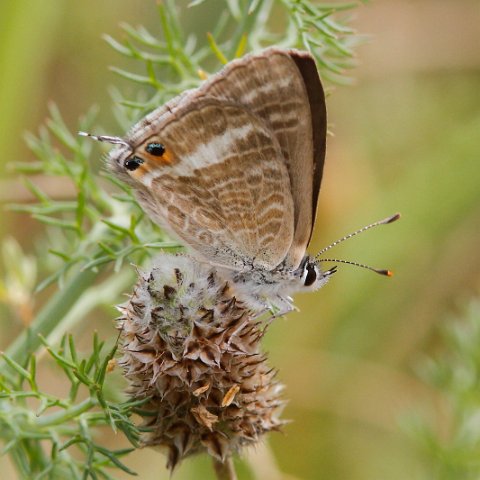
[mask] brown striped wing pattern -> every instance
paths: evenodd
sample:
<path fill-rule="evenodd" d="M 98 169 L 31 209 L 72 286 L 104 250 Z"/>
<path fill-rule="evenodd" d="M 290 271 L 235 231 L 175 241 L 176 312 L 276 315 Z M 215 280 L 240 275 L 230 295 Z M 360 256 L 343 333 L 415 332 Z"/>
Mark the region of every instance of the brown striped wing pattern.
<path fill-rule="evenodd" d="M 313 58 L 307 52 L 270 48 L 259 54 L 250 56 L 230 64 L 201 89 L 202 94 L 239 102 L 265 121 L 278 141 L 282 152 L 282 158 L 288 170 L 294 207 L 294 238 L 285 262 L 293 269 L 297 267 L 305 254 L 313 229 L 325 155 L 326 127 L 326 111 L 324 93 Z"/>
<path fill-rule="evenodd" d="M 256 266 L 272 269 L 284 259 L 293 238 L 293 208 L 288 173 L 281 159 L 280 147 L 264 122 L 244 108 L 231 104 L 210 99 L 204 99 L 183 111 L 179 111 L 162 129 L 158 137 L 172 156 L 172 166 L 161 166 L 152 170 L 153 176 L 149 189 L 142 188 L 138 196 L 151 216 L 209 261 L 224 266 L 240 269 Z"/>
<path fill-rule="evenodd" d="M 197 89 L 185 93 L 153 112 L 133 128 L 126 140 L 134 147 L 134 155 L 142 159 L 142 165 L 135 172 L 125 172 L 125 159 L 133 153 L 122 147 L 115 149 L 110 158 L 110 164 L 122 178 L 135 187 L 139 201 L 152 218 L 211 263 L 239 270 L 257 267 L 272 270 L 282 262 L 295 269 L 305 254 L 312 231 L 325 151 L 325 109 L 323 92 L 313 60 L 307 53 L 290 50 L 270 49 L 256 55 L 251 55 L 232 62 Z M 152 142 L 161 143 L 167 149 L 161 159 L 146 154 L 146 146 Z"/>

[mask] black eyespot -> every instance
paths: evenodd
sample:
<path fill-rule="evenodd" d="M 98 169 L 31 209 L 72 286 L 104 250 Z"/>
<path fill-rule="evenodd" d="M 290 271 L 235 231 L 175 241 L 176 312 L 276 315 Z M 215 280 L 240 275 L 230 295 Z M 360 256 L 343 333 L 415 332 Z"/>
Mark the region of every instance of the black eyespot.
<path fill-rule="evenodd" d="M 308 263 L 307 263 L 306 267 L 307 271 L 306 278 L 305 276 L 304 286 L 310 286 L 315 282 L 317 278 L 317 274 L 316 269 L 314 264 Z"/>
<path fill-rule="evenodd" d="M 136 170 L 140 165 L 144 163 L 144 160 L 139 157 L 135 156 L 133 156 L 126 160 L 124 165 L 127 170 L 132 171 Z"/>
<path fill-rule="evenodd" d="M 145 147 L 146 152 L 154 156 L 162 156 L 165 152 L 165 147 L 163 144 L 159 143 L 150 143 Z"/>

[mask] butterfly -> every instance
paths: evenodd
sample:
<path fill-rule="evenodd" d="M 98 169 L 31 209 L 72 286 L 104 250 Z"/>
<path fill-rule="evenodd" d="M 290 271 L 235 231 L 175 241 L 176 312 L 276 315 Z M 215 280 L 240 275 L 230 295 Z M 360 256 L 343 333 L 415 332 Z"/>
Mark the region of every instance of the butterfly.
<path fill-rule="evenodd" d="M 327 118 L 324 90 L 312 55 L 304 51 L 274 47 L 230 62 L 219 72 L 209 77 L 199 88 L 186 91 L 152 112 L 136 124 L 125 138 L 88 135 L 98 140 L 118 144 L 108 156 L 108 165 L 115 175 L 132 187 L 141 206 L 154 221 L 187 246 L 197 260 L 209 263 L 230 283 L 239 298 L 256 311 L 274 307 L 284 313 L 293 308 L 291 295 L 299 291 L 317 290 L 328 281 L 336 267 L 323 271 L 320 267 L 320 259 L 306 254 L 314 226 L 326 152 Z M 363 228 L 395 220 L 394 216 Z"/>

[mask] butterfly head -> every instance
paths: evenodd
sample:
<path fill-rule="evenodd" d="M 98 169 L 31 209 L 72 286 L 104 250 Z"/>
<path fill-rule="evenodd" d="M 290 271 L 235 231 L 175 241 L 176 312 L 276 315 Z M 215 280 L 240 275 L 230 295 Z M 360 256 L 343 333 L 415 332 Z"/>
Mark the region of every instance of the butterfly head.
<path fill-rule="evenodd" d="M 79 132 L 80 135 L 87 136 L 99 141 L 118 145 L 118 148 L 112 152 L 111 157 L 114 161 L 112 163 L 119 173 L 126 175 L 131 178 L 147 185 L 151 182 L 152 178 L 157 176 L 158 169 L 164 166 L 172 165 L 174 158 L 173 154 L 160 139 L 151 138 L 145 141 L 140 145 L 136 146 L 126 140 L 119 137 L 105 136 L 98 136 L 83 132 Z"/>
<path fill-rule="evenodd" d="M 326 271 L 322 271 L 319 266 L 319 262 L 314 258 L 307 256 L 305 256 L 298 269 L 299 276 L 302 290 L 316 290 L 321 287 L 336 270 L 336 266 Z"/>
<path fill-rule="evenodd" d="M 158 140 L 149 139 L 138 147 L 117 158 L 117 162 L 118 168 L 122 169 L 130 177 L 149 187 L 153 179 L 159 176 L 164 167 L 172 166 L 174 157 L 170 149 L 167 148 L 164 143 Z"/>

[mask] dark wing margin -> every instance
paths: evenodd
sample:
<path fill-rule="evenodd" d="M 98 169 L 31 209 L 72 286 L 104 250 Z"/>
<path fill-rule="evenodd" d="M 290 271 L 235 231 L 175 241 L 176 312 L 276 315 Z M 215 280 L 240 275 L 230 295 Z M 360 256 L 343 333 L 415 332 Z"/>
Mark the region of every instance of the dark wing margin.
<path fill-rule="evenodd" d="M 312 123 L 314 162 L 313 187 L 312 194 L 312 225 L 315 225 L 316 212 L 324 165 L 326 151 L 327 117 L 325 96 L 314 59 L 309 55 L 293 50 L 291 56 L 302 76 L 306 88 L 310 106 Z"/>

